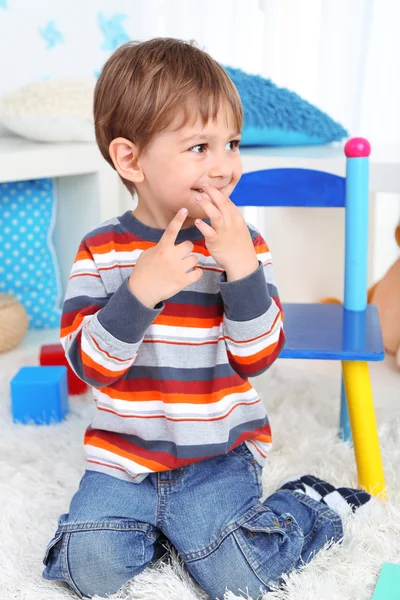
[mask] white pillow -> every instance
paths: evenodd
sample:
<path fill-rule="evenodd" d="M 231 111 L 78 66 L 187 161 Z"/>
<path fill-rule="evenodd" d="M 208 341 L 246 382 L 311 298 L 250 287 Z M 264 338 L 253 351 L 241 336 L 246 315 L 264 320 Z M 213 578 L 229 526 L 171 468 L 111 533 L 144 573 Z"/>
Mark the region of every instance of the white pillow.
<path fill-rule="evenodd" d="M 0 123 L 14 133 L 32 140 L 48 142 L 95 141 L 93 113 L 93 97 L 95 80 L 89 79 L 67 78 L 65 79 L 51 79 L 25 85 L 17 90 L 5 93 L 0 100 Z"/>

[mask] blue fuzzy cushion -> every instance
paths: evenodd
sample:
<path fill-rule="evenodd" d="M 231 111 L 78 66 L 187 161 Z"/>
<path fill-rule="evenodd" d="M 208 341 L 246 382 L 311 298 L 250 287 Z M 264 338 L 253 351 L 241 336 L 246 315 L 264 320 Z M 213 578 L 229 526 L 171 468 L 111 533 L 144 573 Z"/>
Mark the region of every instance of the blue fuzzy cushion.
<path fill-rule="evenodd" d="M 224 66 L 225 70 L 235 85 L 241 98 L 244 110 L 244 123 L 242 134 L 241 146 L 273 145 L 282 146 L 322 144 L 341 140 L 350 136 L 348 132 L 326 114 L 294 93 L 286 89 L 277 87 L 273 82 L 258 75 L 250 75 L 239 69 Z"/>
<path fill-rule="evenodd" d="M 42 179 L 20 182 L 0 183 L 0 292 L 13 294 L 24 306 L 29 316 L 29 327 L 34 328 L 59 327 L 61 314 L 60 305 L 60 279 L 55 254 L 51 239 L 55 218 L 56 200 L 53 179 Z"/>

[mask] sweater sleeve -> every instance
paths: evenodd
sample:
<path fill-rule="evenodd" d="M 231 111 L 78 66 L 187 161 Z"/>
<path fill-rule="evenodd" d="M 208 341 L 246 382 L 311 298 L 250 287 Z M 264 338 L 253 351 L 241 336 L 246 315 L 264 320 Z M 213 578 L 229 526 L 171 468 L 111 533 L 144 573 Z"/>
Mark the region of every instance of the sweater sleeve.
<path fill-rule="evenodd" d="M 134 362 L 146 330 L 164 307 L 164 303 L 159 303 L 153 310 L 142 304 L 130 290 L 128 286 L 129 276 L 125 279 L 112 295 L 108 294 L 105 288 L 91 251 L 84 239 L 81 243 L 73 264 L 69 279 L 61 317 L 60 339 L 70 366 L 79 378 L 96 388 L 108 386 L 122 377 Z"/>
<path fill-rule="evenodd" d="M 258 268 L 248 276 L 236 281 L 227 282 L 225 272 L 221 274 L 220 289 L 224 305 L 223 332 L 230 364 L 238 374 L 244 377 L 251 377 L 259 375 L 269 368 L 278 357 L 285 343 L 285 337 L 283 327 L 283 312 L 276 285 L 270 250 L 267 243 L 252 224 L 250 229 L 259 263 Z"/>

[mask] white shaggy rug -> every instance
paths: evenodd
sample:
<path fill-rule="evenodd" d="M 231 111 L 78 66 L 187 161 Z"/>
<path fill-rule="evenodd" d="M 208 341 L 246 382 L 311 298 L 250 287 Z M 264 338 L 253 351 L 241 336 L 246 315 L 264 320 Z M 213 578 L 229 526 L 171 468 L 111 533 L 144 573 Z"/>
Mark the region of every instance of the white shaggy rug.
<path fill-rule="evenodd" d="M 62 425 L 40 426 L 13 425 L 10 414 L 9 379 L 21 364 L 33 364 L 31 357 L 20 355 L 0 376 L 1 403 L 0 468 L 0 600 L 58 600 L 78 597 L 58 583 L 41 580 L 43 551 L 55 530 L 59 514 L 68 510 L 69 501 L 76 490 L 84 468 L 82 438 L 93 408 L 89 395 L 72 398 L 68 419 Z M 298 472 L 313 473 L 336 484 L 355 486 L 357 482 L 353 449 L 336 437 L 338 415 L 340 382 L 334 376 L 311 373 L 291 368 L 282 360 L 261 376 L 252 380 L 267 406 L 273 430 L 274 447 L 263 473 L 264 496 L 271 494 L 285 475 Z M 344 543 L 321 551 L 311 563 L 288 577 L 286 586 L 264 596 L 271 600 L 370 600 L 383 562 L 400 562 L 400 401 L 397 407 L 376 410 L 384 464 L 390 498 L 382 514 L 369 517 L 356 515 L 346 522 Z M 171 553 L 169 561 L 148 568 L 125 586 L 124 590 L 112 596 L 113 600 L 204 600 L 208 598 L 190 577 L 176 554 Z M 239 597 L 227 591 L 223 600 L 235 600 Z M 249 598 L 243 589 L 243 598 Z"/>

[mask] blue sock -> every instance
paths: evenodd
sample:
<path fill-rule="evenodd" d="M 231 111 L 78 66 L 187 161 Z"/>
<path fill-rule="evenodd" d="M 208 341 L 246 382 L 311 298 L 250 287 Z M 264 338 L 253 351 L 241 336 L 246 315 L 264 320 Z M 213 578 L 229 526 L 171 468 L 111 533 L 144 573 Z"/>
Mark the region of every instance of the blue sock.
<path fill-rule="evenodd" d="M 371 505 L 376 505 L 377 499 L 372 496 L 364 490 L 344 487 L 336 488 L 331 484 L 312 475 L 306 474 L 297 479 L 285 482 L 279 489 L 285 489 L 298 492 L 303 493 L 327 505 L 341 515 L 352 514 L 361 507 L 366 507 L 370 508 Z"/>

